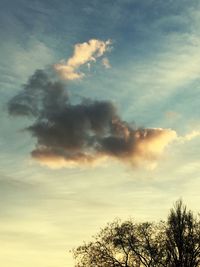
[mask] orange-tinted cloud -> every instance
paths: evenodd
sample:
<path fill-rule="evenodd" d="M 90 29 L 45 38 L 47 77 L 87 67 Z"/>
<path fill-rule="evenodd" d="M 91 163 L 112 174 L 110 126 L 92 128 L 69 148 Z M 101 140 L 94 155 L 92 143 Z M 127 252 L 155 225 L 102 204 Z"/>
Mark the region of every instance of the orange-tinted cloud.
<path fill-rule="evenodd" d="M 34 122 L 26 129 L 36 140 L 36 145 L 34 149 L 31 153 L 32 157 L 42 163 L 52 167 L 58 167 L 71 166 L 83 164 L 94 164 L 108 158 L 114 159 L 134 165 L 137 165 L 143 162 L 154 162 L 160 155 L 168 144 L 176 138 L 176 132 L 170 129 L 152 128 L 136 128 L 127 122 L 123 121 L 117 111 L 116 107 L 109 101 L 92 101 L 94 100 L 80 101 L 77 105 L 72 104 L 64 84 L 59 80 L 55 80 L 48 71 L 42 70 L 36 70 L 22 90 L 8 102 L 8 110 L 11 115 L 26 116 L 33 116 Z M 86 63 L 93 61 L 98 57 L 102 56 L 108 48 L 110 41 L 105 42 L 93 39 L 86 43 L 75 45 L 74 55 L 69 59 L 65 65 L 56 65 L 57 71 L 65 70 L 66 79 L 73 79 L 80 78 L 81 72 L 77 73 L 77 68 Z"/>
<path fill-rule="evenodd" d="M 111 136 L 106 138 L 110 145 L 106 144 L 105 139 L 103 145 L 97 149 L 88 148 L 88 150 L 83 150 L 81 149 L 75 152 L 71 153 L 67 152 L 67 149 L 60 149 L 58 150 L 41 146 L 35 149 L 32 153 L 33 158 L 39 161 L 42 165 L 46 165 L 52 168 L 75 167 L 81 165 L 96 165 L 106 160 L 109 158 L 119 160 L 135 166 L 145 163 L 154 163 L 163 152 L 166 146 L 172 142 L 176 137 L 176 132 L 172 130 L 168 129 L 162 129 L 149 129 L 132 131 L 127 139 L 123 139 L 123 137 L 115 137 Z"/>

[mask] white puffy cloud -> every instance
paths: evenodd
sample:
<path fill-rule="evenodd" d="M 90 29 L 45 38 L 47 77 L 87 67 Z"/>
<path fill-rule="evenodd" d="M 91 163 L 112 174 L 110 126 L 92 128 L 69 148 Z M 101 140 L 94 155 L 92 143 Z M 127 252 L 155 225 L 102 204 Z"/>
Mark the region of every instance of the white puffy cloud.
<path fill-rule="evenodd" d="M 74 52 L 72 56 L 68 59 L 66 63 L 62 62 L 54 65 L 56 71 L 60 74 L 63 79 L 68 80 L 75 80 L 84 77 L 84 73 L 79 71 L 78 70 L 79 67 L 87 63 L 87 64 L 91 62 L 95 62 L 97 58 L 101 57 L 108 49 L 111 43 L 111 40 L 103 41 L 95 39 L 92 39 L 87 42 L 81 43 L 79 43 L 74 46 Z M 109 61 L 108 60 L 104 61 L 104 66 L 108 66 L 109 65 Z"/>

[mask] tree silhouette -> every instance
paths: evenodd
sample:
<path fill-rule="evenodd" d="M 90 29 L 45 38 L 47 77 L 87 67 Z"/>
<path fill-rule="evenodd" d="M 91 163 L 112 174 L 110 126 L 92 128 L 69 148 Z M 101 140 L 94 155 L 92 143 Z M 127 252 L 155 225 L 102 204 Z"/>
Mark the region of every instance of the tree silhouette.
<path fill-rule="evenodd" d="M 176 202 L 174 209 L 171 210 L 168 218 L 166 230 L 166 249 L 167 253 L 168 265 L 172 267 L 193 267 L 200 266 L 200 222 L 196 219 L 191 211 L 187 211 L 186 207 L 181 200 Z"/>
<path fill-rule="evenodd" d="M 76 267 L 138 267 L 142 266 L 149 267 L 193 267 L 200 266 L 200 224 L 191 211 L 187 211 L 186 207 L 180 199 L 171 210 L 169 214 L 167 222 L 152 223 L 148 222 L 142 223 L 136 223 L 132 220 L 121 222 L 120 220 L 116 220 L 112 223 L 110 223 L 104 228 L 100 232 L 94 239 L 92 242 L 83 244 L 74 250 L 74 256 L 76 260 Z"/>
<path fill-rule="evenodd" d="M 81 267 L 87 266 L 88 267 L 118 267 L 141 266 L 140 264 L 143 264 L 143 266 L 159 266 L 159 262 L 162 257 L 163 252 L 160 243 L 162 243 L 162 240 L 159 235 L 161 233 L 157 231 L 157 226 L 151 223 L 134 224 L 133 221 L 126 221 L 122 223 L 119 220 L 107 225 L 96 237 L 94 242 L 89 243 L 79 247 L 74 251 L 74 255 L 78 262 L 76 266 Z"/>

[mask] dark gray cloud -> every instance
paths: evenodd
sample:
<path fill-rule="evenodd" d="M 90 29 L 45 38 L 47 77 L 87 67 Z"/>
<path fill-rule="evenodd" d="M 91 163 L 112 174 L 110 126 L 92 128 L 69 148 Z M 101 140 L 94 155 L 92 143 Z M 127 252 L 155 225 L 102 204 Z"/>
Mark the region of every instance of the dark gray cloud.
<path fill-rule="evenodd" d="M 126 122 L 122 121 L 118 114 L 115 106 L 110 101 L 99 101 L 85 100 L 75 105 L 71 103 L 66 89 L 64 84 L 53 77 L 46 71 L 42 70 L 37 70 L 30 78 L 28 82 L 20 92 L 9 101 L 8 106 L 9 113 L 14 116 L 32 116 L 35 120 L 27 129 L 37 140 L 36 147 L 31 153 L 33 157 L 44 163 L 51 165 L 64 165 L 70 163 L 90 163 L 107 156 L 130 162 L 134 164 L 141 160 L 149 160 L 154 159 L 167 143 L 171 141 L 176 135 L 174 131 L 162 129 L 136 129 Z"/>
<path fill-rule="evenodd" d="M 37 70 L 30 78 L 27 84 L 25 84 L 23 90 L 19 92 L 16 96 L 12 98 L 8 104 L 8 110 L 11 115 L 32 115 L 38 117 L 42 116 L 45 117 L 45 113 L 51 113 L 56 109 L 60 110 L 66 105 L 68 98 L 67 92 L 64 89 L 64 85 L 59 81 L 49 79 L 49 75 L 45 71 L 41 70 Z"/>

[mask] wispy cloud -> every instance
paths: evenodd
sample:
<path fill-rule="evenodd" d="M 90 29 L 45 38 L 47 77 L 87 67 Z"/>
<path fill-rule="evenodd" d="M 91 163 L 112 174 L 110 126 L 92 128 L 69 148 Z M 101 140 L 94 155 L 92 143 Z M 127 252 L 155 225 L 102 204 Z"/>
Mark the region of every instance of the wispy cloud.
<path fill-rule="evenodd" d="M 108 58 L 104 57 L 102 60 L 102 65 L 107 69 L 111 68 L 111 65 Z"/>
<path fill-rule="evenodd" d="M 194 130 L 189 133 L 183 136 L 179 137 L 179 141 L 182 143 L 188 142 L 193 140 L 195 138 L 200 137 L 200 131 L 196 130 Z"/>

